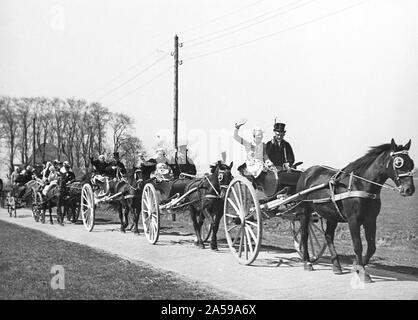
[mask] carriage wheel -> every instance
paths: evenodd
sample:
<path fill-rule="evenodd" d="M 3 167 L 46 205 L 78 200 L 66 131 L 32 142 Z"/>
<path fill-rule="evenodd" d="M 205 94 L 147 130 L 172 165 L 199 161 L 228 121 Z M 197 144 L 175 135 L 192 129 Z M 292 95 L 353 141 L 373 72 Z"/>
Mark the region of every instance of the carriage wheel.
<path fill-rule="evenodd" d="M 142 206 L 141 210 L 142 220 L 145 235 L 149 243 L 154 244 L 158 241 L 160 225 L 160 221 L 159 216 L 160 215 L 159 208 L 159 199 L 155 187 L 149 183 L 145 185 L 142 196 Z"/>
<path fill-rule="evenodd" d="M 212 231 L 212 226 L 211 219 L 205 218 L 201 227 L 200 234 L 201 232 L 201 237 L 203 241 L 203 242 L 207 242 L 209 239 L 211 235 Z"/>
<path fill-rule="evenodd" d="M 318 216 L 314 213 L 311 217 L 309 224 L 308 250 L 310 262 L 314 262 L 318 260 L 323 254 L 327 246 L 325 238 L 324 226 L 326 222 L 326 220 Z M 303 258 L 303 252 L 301 240 L 301 227 L 300 222 L 297 218 L 296 220 L 291 221 L 291 224 L 294 242 L 294 246 L 301 258 Z"/>
<path fill-rule="evenodd" d="M 92 188 L 89 184 L 85 184 L 82 188 L 81 197 L 81 214 L 84 226 L 90 232 L 93 230 L 94 226 L 95 214 L 95 210 L 94 197 Z"/>
<path fill-rule="evenodd" d="M 225 197 L 224 208 L 224 224 L 227 241 L 231 251 L 241 264 L 248 265 L 252 263 L 256 258 L 260 250 L 262 234 L 262 220 L 259 202 L 254 189 L 250 181 L 243 177 L 237 176 L 228 186 Z"/>

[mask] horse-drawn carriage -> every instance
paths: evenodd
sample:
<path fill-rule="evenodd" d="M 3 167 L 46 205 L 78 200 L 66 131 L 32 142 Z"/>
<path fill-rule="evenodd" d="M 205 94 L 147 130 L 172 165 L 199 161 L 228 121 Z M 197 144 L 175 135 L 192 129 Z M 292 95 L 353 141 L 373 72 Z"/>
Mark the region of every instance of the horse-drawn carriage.
<path fill-rule="evenodd" d="M 222 199 L 224 191 L 229 183 L 232 179 L 231 170 L 232 164 L 229 166 L 219 161 L 215 165 L 211 166 L 211 173 L 200 176 L 193 175 L 182 172 L 177 178 L 172 177 L 164 179 L 153 178 L 148 180 L 143 189 L 141 210 L 142 220 L 145 235 L 149 243 L 153 244 L 157 243 L 160 232 L 160 216 L 166 214 L 172 214 L 180 209 L 187 207 L 190 211 L 197 238 L 197 245 L 203 246 L 212 234 L 211 247 L 216 249 L 216 234 L 222 214 Z"/>
<path fill-rule="evenodd" d="M 5 205 L 11 218 L 13 216 L 16 217 L 17 215 L 17 209 L 25 207 L 33 204 L 32 190 L 36 183 L 36 182 L 32 180 L 23 184 L 16 184 L 12 186 L 7 187 L 4 191 L 5 197 Z"/>
<path fill-rule="evenodd" d="M 112 178 L 105 177 L 104 179 L 109 179 L 109 189 L 107 194 L 101 194 L 102 186 L 99 185 L 101 177 L 99 181 L 93 174 L 89 182 L 82 184 L 81 191 L 80 206 L 79 206 L 84 226 L 90 233 L 93 229 L 95 224 L 95 218 L 97 205 L 101 203 L 109 203 L 113 204 L 117 203 L 120 217 L 121 219 L 121 230 L 124 232 L 128 224 L 128 217 L 129 211 L 135 206 L 132 204 L 138 190 L 136 181 L 134 181 L 134 175 L 130 178 L 122 176 L 119 169 L 116 169 L 116 176 Z"/>
<path fill-rule="evenodd" d="M 255 187 L 270 185 L 267 174 L 254 184 L 244 177 L 240 176 L 231 181 L 226 191 L 224 205 L 224 223 L 228 244 L 232 252 L 239 262 L 246 265 L 250 264 L 256 259 L 261 246 L 263 219 L 272 214 L 291 220 L 296 248 L 301 255 L 305 270 L 313 270 L 311 262 L 320 256 L 327 246 L 331 255 L 332 269 L 335 274 L 342 274 L 342 269 L 333 242 L 335 229 L 338 223 L 348 223 L 354 246 L 355 257 L 354 268 L 363 282 L 372 281 L 364 268 L 376 250 L 375 240 L 376 220 L 381 207 L 380 194 L 382 188 L 387 188 L 398 192 L 403 196 L 411 196 L 415 190 L 413 179 L 414 163 L 407 153 L 412 141 L 403 146 L 396 144 L 392 138 L 391 144 L 385 144 L 371 148 L 368 153 L 340 170 L 320 165 L 314 166 L 301 173 L 293 192 L 277 192 L 269 197 L 258 197 Z M 360 226 L 363 226 L 367 243 L 366 255 L 362 257 L 362 246 L 360 234 Z M 325 233 L 326 243 L 319 239 L 315 232 Z M 386 184 L 387 178 L 395 182 L 396 188 Z M 326 217 L 325 222 L 320 217 Z M 326 222 L 326 228 L 321 228 Z"/>
<path fill-rule="evenodd" d="M 298 163 L 288 171 L 284 171 L 273 166 L 264 167 L 260 175 L 255 178 L 246 174 L 240 169 L 241 175 L 234 178 L 227 188 L 224 200 L 224 225 L 226 238 L 231 251 L 241 264 L 250 265 L 257 257 L 261 247 L 264 220 L 276 217 L 290 221 L 295 248 L 299 254 L 303 255 L 301 244 L 301 228 L 299 219 L 294 210 L 297 206 L 296 200 L 301 194 L 295 194 L 296 184 L 302 171 L 295 168 L 302 163 Z M 312 262 L 317 260 L 324 253 L 326 246 L 324 235 L 324 219 L 314 213 L 309 223 L 309 255 Z M 315 189 L 304 191 L 309 193 Z"/>

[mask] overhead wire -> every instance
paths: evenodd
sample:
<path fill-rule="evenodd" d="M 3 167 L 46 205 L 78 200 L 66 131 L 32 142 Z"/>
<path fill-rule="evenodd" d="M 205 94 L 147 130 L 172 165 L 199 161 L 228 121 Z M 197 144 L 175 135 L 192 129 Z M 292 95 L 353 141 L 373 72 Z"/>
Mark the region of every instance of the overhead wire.
<path fill-rule="evenodd" d="M 141 71 L 137 73 L 133 76 L 126 80 L 122 83 L 103 94 L 98 98 L 96 100 L 100 101 L 101 100 L 105 97 L 119 89 L 128 83 L 134 80 L 144 73 L 163 60 L 168 57 L 168 54 L 165 53 L 157 59 L 150 64 L 145 67 L 146 68 L 141 69 Z"/>
<path fill-rule="evenodd" d="M 306 25 L 308 25 L 328 18 L 339 14 L 361 5 L 370 0 L 363 0 L 352 5 L 347 6 L 341 9 L 333 11 L 329 13 L 309 20 L 302 23 L 285 28 L 263 36 L 259 37 L 246 41 L 230 46 L 225 47 L 200 54 L 187 58 L 183 58 L 184 61 L 191 61 L 222 52 L 245 46 L 265 39 L 276 36 L 285 32 L 300 28 Z"/>
<path fill-rule="evenodd" d="M 280 11 L 288 7 L 294 5 L 304 0 L 299 0 L 291 2 L 281 6 L 275 9 L 262 14 L 252 18 L 225 28 L 200 36 L 190 40 L 182 41 L 187 45 L 186 49 L 192 47 L 207 43 L 230 34 L 246 29 L 250 27 L 272 19 L 307 5 L 318 0 L 310 0 L 286 11 Z M 269 15 L 273 14 L 273 15 L 263 20 L 244 26 L 248 23 Z M 204 41 L 195 42 L 220 33 L 223 33 L 226 32 L 225 34 L 214 37 Z M 236 30 L 231 30 L 231 29 L 239 28 Z M 278 13 L 272 14 L 278 11 Z"/>
<path fill-rule="evenodd" d="M 112 106 L 118 102 L 131 95 L 139 90 L 144 88 L 159 78 L 165 74 L 173 68 L 173 66 L 170 66 L 162 71 L 152 78 L 147 81 L 143 83 L 139 86 L 120 97 L 109 104 L 107 104 L 108 107 Z"/>
<path fill-rule="evenodd" d="M 200 24 L 196 26 L 190 27 L 183 30 L 179 33 L 183 34 L 191 32 L 218 21 L 223 19 L 232 15 L 234 15 L 249 8 L 257 5 L 260 3 L 266 1 L 264 0 L 258 0 L 258 1 L 251 3 L 240 8 L 236 10 L 222 15 L 209 20 Z"/>

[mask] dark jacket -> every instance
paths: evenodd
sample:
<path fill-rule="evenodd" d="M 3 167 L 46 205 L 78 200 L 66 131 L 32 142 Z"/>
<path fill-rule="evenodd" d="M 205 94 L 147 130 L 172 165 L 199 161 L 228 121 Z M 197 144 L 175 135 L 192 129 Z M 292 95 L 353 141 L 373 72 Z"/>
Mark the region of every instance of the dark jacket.
<path fill-rule="evenodd" d="M 95 160 L 91 159 L 91 162 L 94 167 L 94 172 L 98 174 L 102 175 L 106 174 L 106 168 L 107 168 L 109 164 L 106 161 L 102 162 L 98 161 L 100 160 Z"/>
<path fill-rule="evenodd" d="M 121 174 L 124 175 L 126 174 L 126 169 L 123 163 L 122 162 L 113 160 L 109 165 L 108 169 L 107 167 L 107 172 L 110 176 L 114 178 L 116 177 L 117 169 L 113 169 L 112 167 L 118 167 L 120 171 Z"/>
<path fill-rule="evenodd" d="M 287 141 L 283 140 L 282 141 L 280 145 L 279 144 L 276 140 L 272 140 L 268 142 L 267 143 L 266 148 L 266 152 L 269 158 L 273 163 L 276 166 L 283 166 L 283 164 L 287 162 L 291 165 L 293 165 L 295 161 L 295 159 L 293 151 L 291 146 Z"/>

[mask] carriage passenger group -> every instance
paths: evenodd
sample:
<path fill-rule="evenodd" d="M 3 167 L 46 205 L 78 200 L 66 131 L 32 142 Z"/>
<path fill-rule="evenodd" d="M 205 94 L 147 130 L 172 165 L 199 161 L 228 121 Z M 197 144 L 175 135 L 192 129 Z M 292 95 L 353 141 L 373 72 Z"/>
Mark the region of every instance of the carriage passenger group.
<path fill-rule="evenodd" d="M 273 126 L 274 137 L 267 143 L 263 143 L 263 129 L 257 128 L 252 129 L 252 142 L 240 137 L 239 130 L 247 121 L 242 119 L 235 124 L 233 138 L 245 148 L 245 162 L 237 168 L 240 175 L 234 178 L 232 174 L 233 163 L 226 164 L 224 159 L 210 165 L 210 172 L 198 177 L 193 161 L 189 158 L 186 144 L 180 145 L 171 157 L 167 156 L 165 149 L 157 147 L 155 156 L 147 160 L 141 155 L 140 166 L 126 169 L 118 152 L 114 152 L 112 160 L 107 161 L 105 155 L 99 155 L 97 159 L 91 158 L 92 171 L 77 180 L 69 162 L 47 162 L 39 174 L 29 165 L 23 173 L 17 167 L 11 176 L 11 183 L 16 197 L 21 198 L 26 192 L 30 183 L 34 201 L 33 212 L 43 209 L 43 223 L 46 208 L 50 208 L 50 219 L 52 224 L 51 206 L 56 206 L 59 223 L 63 224 L 60 206 L 64 206 L 64 212 L 72 212 L 72 223 L 78 220 L 77 210 L 81 211 L 84 225 L 90 232 L 94 226 L 94 211 L 98 203 L 105 202 L 116 205 L 121 223 L 121 231 L 125 232 L 128 225 L 128 213 L 133 212 L 133 232 L 138 233 L 138 220 L 141 212 L 145 235 L 150 243 L 155 244 L 158 239 L 160 224 L 159 215 L 187 208 L 190 213 L 197 239 L 195 244 L 203 248 L 205 240 L 202 236 L 202 227 L 205 220 L 210 221 L 212 234 L 211 249 L 217 250 L 217 233 L 222 215 L 224 219 L 226 237 L 231 250 L 242 264 L 251 264 L 257 256 L 261 241 L 262 217 L 281 216 L 290 211 L 294 220 L 300 220 L 300 229 L 294 233 L 295 247 L 299 236 L 297 250 L 304 261 L 306 270 L 312 270 L 308 242 L 311 216 L 316 212 L 326 219 L 325 244 L 330 250 L 334 273 L 341 273 L 341 268 L 333 243 L 335 229 L 338 222 L 348 222 L 356 255 L 356 263 L 363 274 L 363 281 L 370 281 L 364 269 L 375 249 L 376 218 L 380 210 L 380 192 L 383 187 L 399 192 L 403 196 L 411 196 L 415 190 L 413 179 L 414 164 L 408 153 L 412 141 L 403 146 L 396 144 L 392 138 L 391 143 L 373 147 L 367 154 L 340 170 L 324 166 L 313 166 L 305 171 L 296 169 L 301 162 L 295 163 L 295 155 L 289 142 L 284 139 L 286 132 L 284 122 L 275 122 Z M 368 247 L 366 256 L 363 261 L 360 234 L 360 225 L 364 226 Z M 396 187 L 386 185 L 386 179 L 394 180 Z"/>

